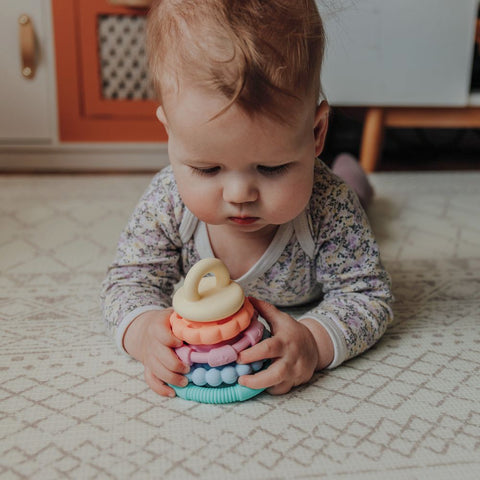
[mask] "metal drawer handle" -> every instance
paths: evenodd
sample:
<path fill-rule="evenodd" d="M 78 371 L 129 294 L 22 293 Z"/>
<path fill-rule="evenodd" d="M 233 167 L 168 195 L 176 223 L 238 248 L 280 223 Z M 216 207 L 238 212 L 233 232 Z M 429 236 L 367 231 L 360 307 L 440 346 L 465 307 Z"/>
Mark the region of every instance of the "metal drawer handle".
<path fill-rule="evenodd" d="M 22 65 L 21 66 L 21 73 L 25 78 L 30 80 L 34 78 L 36 70 L 36 44 L 34 27 L 31 18 L 25 14 L 21 14 L 18 20 L 19 26 L 19 39 Z"/>
<path fill-rule="evenodd" d="M 150 7 L 152 3 L 153 0 L 109 0 L 109 3 L 119 6 L 128 7 L 139 8 L 143 8 Z"/>

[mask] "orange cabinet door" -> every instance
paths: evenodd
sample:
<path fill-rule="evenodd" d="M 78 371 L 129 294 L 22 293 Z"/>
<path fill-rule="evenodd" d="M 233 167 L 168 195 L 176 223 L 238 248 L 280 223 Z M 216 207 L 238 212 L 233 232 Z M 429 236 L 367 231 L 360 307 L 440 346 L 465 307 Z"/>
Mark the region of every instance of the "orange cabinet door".
<path fill-rule="evenodd" d="M 118 6 L 107 0 L 52 0 L 57 70 L 57 85 L 60 140 L 65 141 L 119 142 L 166 141 L 166 133 L 155 117 L 156 101 L 147 75 L 144 34 L 147 9 Z"/>

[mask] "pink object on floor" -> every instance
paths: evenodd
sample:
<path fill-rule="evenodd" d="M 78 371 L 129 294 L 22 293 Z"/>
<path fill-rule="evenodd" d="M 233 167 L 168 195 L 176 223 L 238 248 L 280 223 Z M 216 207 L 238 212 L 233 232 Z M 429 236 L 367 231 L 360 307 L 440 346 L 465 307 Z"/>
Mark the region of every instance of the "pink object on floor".
<path fill-rule="evenodd" d="M 374 190 L 361 166 L 355 157 L 347 153 L 343 153 L 338 155 L 333 162 L 331 170 L 334 173 L 347 183 L 357 194 L 364 209 L 368 206 L 374 195 Z"/>

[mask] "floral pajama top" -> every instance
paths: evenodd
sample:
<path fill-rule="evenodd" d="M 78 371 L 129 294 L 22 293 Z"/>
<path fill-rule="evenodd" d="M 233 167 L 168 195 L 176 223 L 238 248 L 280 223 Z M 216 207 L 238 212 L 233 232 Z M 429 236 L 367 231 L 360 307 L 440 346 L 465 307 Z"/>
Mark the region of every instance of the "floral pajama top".
<path fill-rule="evenodd" d="M 305 211 L 292 221 L 279 227 L 273 241 L 258 262 L 245 275 L 235 280 L 244 288 L 246 295 L 263 299 L 281 308 L 315 302 L 301 318 L 313 318 L 320 322 L 332 338 L 335 349 L 335 356 L 330 369 L 366 350 L 377 342 L 392 320 L 390 278 L 382 266 L 377 245 L 365 214 L 355 194 L 319 160 L 315 167 L 315 180 L 311 199 Z M 123 336 L 130 323 L 142 312 L 170 307 L 174 287 L 195 263 L 203 258 L 214 256 L 209 241 L 206 225 L 193 216 L 181 200 L 171 168 L 167 167 L 155 176 L 134 211 L 120 238 L 115 259 L 103 284 L 102 298 L 105 322 L 110 333 L 115 336 L 118 347 L 123 351 Z"/>

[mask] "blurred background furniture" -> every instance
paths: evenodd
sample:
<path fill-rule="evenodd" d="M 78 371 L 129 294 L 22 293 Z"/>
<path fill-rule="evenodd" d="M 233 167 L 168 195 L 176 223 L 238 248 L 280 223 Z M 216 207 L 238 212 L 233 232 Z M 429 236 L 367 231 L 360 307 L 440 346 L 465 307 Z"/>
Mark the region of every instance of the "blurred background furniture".
<path fill-rule="evenodd" d="M 3 46 L 0 54 L 5 73 L 1 81 L 0 96 L 2 107 L 0 114 L 0 169 L 9 171 L 26 170 L 129 170 L 157 170 L 167 164 L 166 135 L 162 127 L 155 117 L 156 104 L 147 78 L 144 45 L 145 16 L 148 11 L 145 0 L 18 0 L 2 5 L 0 36 Z M 34 45 L 28 53 L 22 50 L 21 31 L 26 28 L 19 20 L 28 17 L 29 35 L 34 38 Z M 24 57 L 28 57 L 35 64 L 35 74 L 28 77 L 22 74 Z"/>
<path fill-rule="evenodd" d="M 421 128 L 480 128 L 480 107 L 467 105 L 469 106 L 454 108 L 455 107 L 443 108 L 435 107 L 431 108 L 425 107 L 370 107 L 366 113 L 360 153 L 360 162 L 366 173 L 375 171 L 381 156 L 382 143 L 385 127 L 392 127 L 406 128 L 410 127 Z"/>
<path fill-rule="evenodd" d="M 18 0 L 3 4 L 0 35 L 4 47 L 0 52 L 4 73 L 0 95 L 2 106 L 0 117 L 0 168 L 6 170 L 36 169 L 59 170 L 155 170 L 167 164 L 166 134 L 154 115 L 156 104 L 146 70 L 143 40 L 146 14 L 150 0 Z M 479 127 L 480 86 L 472 83 L 476 24 L 480 0 L 401 0 L 337 0 L 333 2 L 317 0 L 325 24 L 328 40 L 322 79 L 327 98 L 334 108 L 349 108 L 362 112 L 363 139 L 357 141 L 362 165 L 368 171 L 375 169 L 382 152 L 382 138 L 386 127 Z"/>
<path fill-rule="evenodd" d="M 424 0 L 420 2 L 413 0 L 363 0 L 359 2 L 340 0 L 331 6 L 320 0 L 318 4 L 325 19 L 328 41 L 325 65 L 322 77 L 327 98 L 333 106 L 365 107 L 366 111 L 360 156 L 361 163 L 365 170 L 372 171 L 376 168 L 381 152 L 382 137 L 386 127 L 480 128 L 480 90 L 474 91 L 471 86 L 475 42 L 479 35 L 476 31 L 479 6 L 478 0 Z"/>

